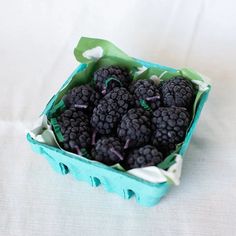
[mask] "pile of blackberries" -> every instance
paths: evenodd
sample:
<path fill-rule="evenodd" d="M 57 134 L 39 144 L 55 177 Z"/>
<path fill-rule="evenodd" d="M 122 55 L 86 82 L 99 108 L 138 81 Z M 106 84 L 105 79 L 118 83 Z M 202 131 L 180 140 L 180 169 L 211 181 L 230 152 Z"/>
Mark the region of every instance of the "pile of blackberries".
<path fill-rule="evenodd" d="M 103 67 L 94 72 L 93 79 L 90 84 L 76 86 L 66 94 L 63 98 L 66 109 L 60 114 L 55 117 L 58 123 L 63 140 L 60 143 L 64 149 L 103 163 L 109 165 L 120 163 L 126 170 L 130 169 L 157 165 L 161 162 L 172 152 L 176 149 L 176 145 L 182 142 L 184 139 L 191 120 L 191 112 L 195 96 L 195 91 L 191 82 L 183 77 L 177 76 L 157 84 L 151 79 L 133 81 L 131 72 L 126 68 L 112 66 Z"/>

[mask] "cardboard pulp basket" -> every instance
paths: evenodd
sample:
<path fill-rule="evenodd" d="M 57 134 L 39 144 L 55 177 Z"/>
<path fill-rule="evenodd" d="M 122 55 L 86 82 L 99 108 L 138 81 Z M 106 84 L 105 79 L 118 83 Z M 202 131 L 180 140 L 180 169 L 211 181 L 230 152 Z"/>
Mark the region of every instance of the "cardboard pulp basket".
<path fill-rule="evenodd" d="M 55 171 L 63 175 L 70 173 L 78 180 L 85 181 L 94 187 L 101 185 L 109 192 L 113 192 L 125 199 L 129 199 L 133 196 L 135 196 L 136 200 L 140 205 L 149 206 L 153 206 L 157 204 L 164 195 L 166 195 L 171 186 L 171 182 L 157 183 L 153 183 L 119 170 L 112 168 L 101 163 L 82 158 L 79 156 L 49 145 L 39 142 L 31 137 L 29 133 L 27 135 L 27 139 L 34 151 L 44 157 Z M 210 89 L 210 88 L 202 94 L 200 99 L 190 128 L 189 128 L 184 141 L 178 153 L 182 156 L 184 155 L 189 144 L 190 140 L 199 118 L 203 106 L 207 99 Z M 140 60 L 137 61 L 147 68 L 154 67 L 167 71 L 175 72 L 175 69 L 157 64 L 147 62 Z M 86 69 L 86 64 L 81 64 L 64 83 L 61 89 L 65 87 L 76 73 Z M 52 107 L 57 95 L 57 94 L 51 98 L 43 113 L 47 115 Z"/>

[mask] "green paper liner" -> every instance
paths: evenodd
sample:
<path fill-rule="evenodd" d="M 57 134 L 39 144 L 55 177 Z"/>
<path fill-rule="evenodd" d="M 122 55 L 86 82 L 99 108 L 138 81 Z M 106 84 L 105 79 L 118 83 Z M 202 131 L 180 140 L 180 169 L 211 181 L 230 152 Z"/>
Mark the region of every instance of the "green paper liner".
<path fill-rule="evenodd" d="M 47 116 L 50 120 L 51 117 L 55 117 L 58 116 L 61 112 L 65 110 L 66 107 L 64 102 L 65 101 L 61 100 L 56 104 L 55 104 L 51 110 L 49 112 Z"/>
<path fill-rule="evenodd" d="M 195 87 L 196 91 L 196 95 L 192 111 L 192 119 L 191 123 L 189 127 L 191 127 L 195 114 L 197 108 L 201 97 L 204 93 L 204 91 L 200 90 L 200 86 L 193 81 L 202 81 L 204 84 L 204 81 L 201 76 L 196 72 L 190 69 L 186 68 L 174 71 L 175 70 L 169 70 L 161 67 L 159 68 L 155 67 L 155 66 L 148 68 L 141 73 L 138 73 L 145 67 L 137 60 L 129 56 L 109 41 L 100 39 L 88 38 L 82 37 L 74 51 L 74 54 L 77 60 L 81 63 L 87 63 L 83 64 L 84 70 L 74 74 L 70 80 L 65 82 L 60 91 L 56 94 L 53 102 L 52 107 L 47 114 L 48 118 L 50 118 L 54 116 L 65 108 L 65 105 L 62 99 L 65 94 L 70 90 L 76 86 L 83 84 L 94 84 L 93 75 L 94 71 L 104 66 L 117 65 L 125 67 L 131 71 L 133 80 L 145 79 L 149 79 L 153 76 L 157 76 L 162 81 L 168 80 L 175 76 L 181 76 L 192 81 Z M 168 169 L 171 165 L 175 163 L 175 157 L 182 145 L 182 143 L 176 145 L 176 150 L 166 157 L 164 161 L 157 165 L 160 168 L 164 169 Z M 102 54 L 97 57 L 91 57 L 89 58 L 84 55 L 90 50 L 97 49 L 102 50 Z M 54 120 L 52 124 L 59 140 L 62 138 L 62 134 L 58 130 L 58 124 L 55 123 L 55 119 L 51 119 L 51 123 Z M 210 85 L 207 85 L 207 89 L 210 89 Z M 143 104 L 146 109 L 150 108 Z M 117 168 L 123 171 L 123 168 Z"/>
<path fill-rule="evenodd" d="M 58 140 L 59 142 L 63 142 L 64 140 L 64 138 L 61 132 L 61 130 L 56 118 L 51 118 L 50 121 L 51 124 Z"/>
<path fill-rule="evenodd" d="M 102 57 L 108 57 L 117 58 L 117 60 L 127 61 L 126 62 L 126 66 L 130 69 L 133 67 L 142 67 L 142 65 L 131 57 L 130 57 L 120 49 L 117 47 L 112 43 L 106 40 L 93 38 L 82 37 L 79 41 L 78 44 L 74 50 L 74 54 L 76 58 L 80 63 L 84 63 L 88 64 L 92 62 L 98 58 L 88 58 L 84 56 L 85 52 L 89 50 L 97 48 L 101 48 L 102 52 Z"/>
<path fill-rule="evenodd" d="M 160 163 L 156 166 L 162 169 L 166 170 L 175 163 L 176 154 L 178 154 L 178 150 L 179 151 L 182 144 L 181 142 L 180 144 L 178 144 L 176 145 L 176 149 L 170 154 Z"/>

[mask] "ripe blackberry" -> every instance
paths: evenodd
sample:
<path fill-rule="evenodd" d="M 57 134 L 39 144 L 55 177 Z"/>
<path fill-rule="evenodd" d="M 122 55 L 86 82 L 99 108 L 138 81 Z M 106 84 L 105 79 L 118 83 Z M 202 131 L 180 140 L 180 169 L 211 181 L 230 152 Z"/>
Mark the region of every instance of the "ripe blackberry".
<path fill-rule="evenodd" d="M 161 152 L 159 152 L 157 148 L 151 145 L 145 145 L 145 146 L 138 148 L 134 149 L 129 153 L 127 157 L 122 163 L 123 167 L 126 169 L 140 168 L 150 166 L 155 166 L 160 163 L 163 159 L 163 156 Z"/>
<path fill-rule="evenodd" d="M 100 98 L 100 96 L 98 92 L 95 92 L 93 88 L 89 85 L 81 85 L 77 87 L 76 87 L 69 91 L 69 93 L 63 98 L 65 103 L 66 107 L 73 107 L 91 112 L 96 104 Z"/>
<path fill-rule="evenodd" d="M 119 125 L 117 130 L 118 134 L 118 136 L 125 144 L 124 148 L 141 146 L 148 143 L 150 139 L 151 133 L 151 122 L 149 118 L 150 116 L 150 112 L 142 109 L 140 108 L 132 108 L 122 117 L 120 125 Z"/>
<path fill-rule="evenodd" d="M 81 155 L 81 149 L 83 148 L 87 148 L 89 147 L 91 142 L 90 133 L 90 129 L 89 120 L 87 116 L 81 111 L 75 108 L 71 107 L 71 108 L 67 109 L 56 118 L 58 123 L 60 127 L 60 129 L 64 139 L 62 143 L 64 149 Z"/>
<path fill-rule="evenodd" d="M 121 118 L 127 111 L 129 107 L 132 103 L 133 102 L 132 97 L 128 91 L 124 88 L 115 88 L 110 92 L 104 96 L 104 98 L 100 100 L 98 105 L 94 108 L 90 123 L 91 123 L 92 127 L 100 134 L 104 135 L 105 134 L 110 134 L 116 127 L 118 123 Z M 94 139 L 93 142 L 94 144 Z"/>
<path fill-rule="evenodd" d="M 174 150 L 176 145 L 184 140 L 187 129 L 190 123 L 190 116 L 186 108 L 176 107 L 162 107 L 158 109 L 153 113 L 152 124 L 152 128 L 154 132 L 153 143 L 163 154 L 167 155 L 173 150 Z"/>
<path fill-rule="evenodd" d="M 108 165 L 112 165 L 118 163 L 123 160 L 123 148 L 118 138 L 112 137 L 103 137 L 97 141 L 95 148 L 92 151 L 92 158 L 97 161 L 101 162 Z"/>
<path fill-rule="evenodd" d="M 129 88 L 131 93 L 134 95 L 134 98 L 136 102 L 136 106 L 140 107 L 144 107 L 145 105 L 153 110 L 155 110 L 159 107 L 160 107 L 161 102 L 161 98 L 160 93 L 158 87 L 154 82 L 153 80 L 137 80 L 132 83 Z"/>
<path fill-rule="evenodd" d="M 125 87 L 127 88 L 131 81 L 132 80 L 130 76 L 129 72 L 126 68 L 122 68 L 118 66 L 112 65 L 110 66 L 103 67 L 94 72 L 94 78 L 96 85 L 97 90 L 101 92 L 103 94 L 107 94 L 105 93 L 109 92 L 116 87 Z"/>
<path fill-rule="evenodd" d="M 178 76 L 164 82 L 161 86 L 161 91 L 163 99 L 163 102 L 164 106 L 170 107 L 172 106 L 190 108 L 193 102 L 194 98 L 194 89 L 192 83 L 188 80 L 180 76 Z"/>

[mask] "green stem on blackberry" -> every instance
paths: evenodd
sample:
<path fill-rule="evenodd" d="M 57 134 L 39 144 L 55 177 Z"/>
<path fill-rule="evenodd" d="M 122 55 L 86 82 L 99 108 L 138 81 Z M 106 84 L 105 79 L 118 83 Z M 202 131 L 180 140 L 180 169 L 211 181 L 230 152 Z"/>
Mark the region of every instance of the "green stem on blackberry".
<path fill-rule="evenodd" d="M 124 149 L 127 149 L 129 147 L 130 139 L 127 139 L 125 145 L 124 144 Z"/>
<path fill-rule="evenodd" d="M 146 110 L 151 110 L 150 106 L 148 105 L 144 99 L 140 99 L 139 102 L 142 107 Z"/>
<path fill-rule="evenodd" d="M 76 104 L 73 106 L 76 108 L 85 108 L 85 110 L 88 106 L 89 105 Z"/>
<path fill-rule="evenodd" d="M 160 97 L 158 94 L 157 96 L 149 97 L 148 96 L 145 100 L 149 101 L 153 101 L 161 98 Z"/>
<path fill-rule="evenodd" d="M 96 141 L 96 137 L 97 131 L 95 129 L 92 134 L 92 145 L 95 145 Z"/>
<path fill-rule="evenodd" d="M 120 80 L 116 78 L 112 77 L 107 78 L 105 81 L 105 85 L 103 86 L 107 88 L 109 83 L 111 82 L 109 81 L 113 81 L 117 82 L 121 87 L 122 85 L 122 84 Z"/>
<path fill-rule="evenodd" d="M 121 154 L 112 147 L 111 149 L 110 147 L 110 151 L 114 154 L 121 160 L 125 159 L 124 158 Z"/>

